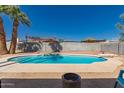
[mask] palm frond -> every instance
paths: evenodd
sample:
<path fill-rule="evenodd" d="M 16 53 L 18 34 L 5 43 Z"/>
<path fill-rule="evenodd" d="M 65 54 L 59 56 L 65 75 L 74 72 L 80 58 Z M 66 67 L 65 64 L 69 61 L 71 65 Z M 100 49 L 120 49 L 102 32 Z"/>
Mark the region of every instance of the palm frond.
<path fill-rule="evenodd" d="M 120 15 L 120 19 L 123 20 L 124 20 L 124 13 Z"/>
<path fill-rule="evenodd" d="M 12 21 L 16 18 L 17 18 L 19 22 L 25 25 L 30 26 L 31 23 L 29 19 L 25 13 L 24 13 L 20 10 L 19 6 L 13 5 L 0 5 L 0 13 L 3 14 L 1 13 L 8 15 Z"/>
<path fill-rule="evenodd" d="M 118 22 L 115 26 L 120 30 L 123 31 L 124 29 L 124 25 L 123 25 L 119 23 Z"/>
<path fill-rule="evenodd" d="M 21 23 L 26 25 L 29 26 L 30 26 L 31 22 L 30 21 L 26 15 L 26 13 L 25 15 L 22 11 L 19 16 L 19 19 Z"/>

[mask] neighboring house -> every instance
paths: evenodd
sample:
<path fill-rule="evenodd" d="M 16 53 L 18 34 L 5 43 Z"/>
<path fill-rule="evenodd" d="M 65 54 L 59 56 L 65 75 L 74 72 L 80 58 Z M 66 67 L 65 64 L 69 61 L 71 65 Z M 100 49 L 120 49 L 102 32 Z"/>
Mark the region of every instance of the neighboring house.
<path fill-rule="evenodd" d="M 93 43 L 102 42 L 106 42 L 106 40 L 84 40 L 80 42 L 89 43 Z"/>
<path fill-rule="evenodd" d="M 26 36 L 26 41 L 29 42 L 47 42 L 56 41 L 56 39 L 54 38 L 42 38 L 38 37 Z"/>

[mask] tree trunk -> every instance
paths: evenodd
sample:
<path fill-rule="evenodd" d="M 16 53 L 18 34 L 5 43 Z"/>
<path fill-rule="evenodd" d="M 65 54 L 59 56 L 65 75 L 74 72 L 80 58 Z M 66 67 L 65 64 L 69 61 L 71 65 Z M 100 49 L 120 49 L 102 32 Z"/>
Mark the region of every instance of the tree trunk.
<path fill-rule="evenodd" d="M 6 38 L 4 30 L 2 18 L 0 16 L 0 54 L 7 54 L 8 53 L 6 45 Z"/>
<path fill-rule="evenodd" d="M 13 27 L 12 35 L 11 42 L 9 52 L 10 54 L 14 54 L 16 50 L 17 38 L 17 32 L 19 23 L 17 17 L 15 20 L 14 18 Z"/>

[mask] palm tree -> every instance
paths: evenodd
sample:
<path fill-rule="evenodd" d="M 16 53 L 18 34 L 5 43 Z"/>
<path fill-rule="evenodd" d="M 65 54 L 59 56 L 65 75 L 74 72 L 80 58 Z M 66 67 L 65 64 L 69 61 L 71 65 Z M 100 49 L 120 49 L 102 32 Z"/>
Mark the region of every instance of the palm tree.
<path fill-rule="evenodd" d="M 6 45 L 6 36 L 4 30 L 2 17 L 0 16 L 0 54 L 7 54 L 8 52 Z M 2 13 L 3 15 L 6 11 L 6 7 L 8 6 L 0 5 L 0 14 Z"/>
<path fill-rule="evenodd" d="M 11 6 L 11 7 L 8 13 L 10 17 L 13 21 L 13 28 L 11 42 L 10 46 L 9 51 L 10 54 L 14 54 L 16 49 L 17 39 L 17 35 L 19 23 L 21 23 L 25 25 L 30 26 L 30 22 L 27 16 L 25 16 L 27 15 L 22 12 L 21 11 L 19 7 L 17 6 Z"/>

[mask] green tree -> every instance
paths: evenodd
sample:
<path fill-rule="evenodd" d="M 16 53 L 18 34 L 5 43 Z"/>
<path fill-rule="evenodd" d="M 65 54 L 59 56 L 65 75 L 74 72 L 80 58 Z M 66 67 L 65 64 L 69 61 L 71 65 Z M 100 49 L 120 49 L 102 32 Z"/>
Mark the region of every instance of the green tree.
<path fill-rule="evenodd" d="M 118 22 L 116 25 L 116 26 L 121 32 L 120 31 L 120 36 L 119 41 L 124 41 L 124 13 L 120 15 L 121 22 Z"/>

